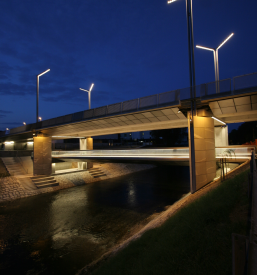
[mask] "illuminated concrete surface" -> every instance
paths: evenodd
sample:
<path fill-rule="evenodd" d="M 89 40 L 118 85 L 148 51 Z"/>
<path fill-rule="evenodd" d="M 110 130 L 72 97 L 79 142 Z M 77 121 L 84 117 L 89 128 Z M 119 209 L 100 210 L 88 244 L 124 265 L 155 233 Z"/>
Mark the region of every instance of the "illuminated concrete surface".
<path fill-rule="evenodd" d="M 148 161 L 154 160 L 155 161 L 189 161 L 189 150 L 188 146 L 183 148 L 163 149 L 147 149 L 125 150 L 102 150 L 68 151 L 52 151 L 52 158 L 60 159 L 85 160 L 98 160 L 96 161 L 105 160 L 120 160 L 118 161 L 129 159 L 129 160 Z M 250 158 L 251 156 L 251 149 L 254 147 L 248 146 L 243 147 L 239 146 L 229 146 L 227 147 L 215 148 L 216 160 L 222 158 L 226 158 L 233 162 L 241 162 Z"/>

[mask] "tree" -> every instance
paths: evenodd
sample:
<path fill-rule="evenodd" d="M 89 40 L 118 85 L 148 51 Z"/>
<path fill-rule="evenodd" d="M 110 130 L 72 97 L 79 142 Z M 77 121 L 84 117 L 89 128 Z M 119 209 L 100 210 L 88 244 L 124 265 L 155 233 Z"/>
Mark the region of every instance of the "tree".
<path fill-rule="evenodd" d="M 239 130 L 232 130 L 230 134 L 229 135 L 229 144 L 234 145 L 247 143 L 246 142 L 254 141 L 257 137 L 257 122 L 255 121 L 252 122 L 246 122 L 240 125 L 238 129 Z"/>

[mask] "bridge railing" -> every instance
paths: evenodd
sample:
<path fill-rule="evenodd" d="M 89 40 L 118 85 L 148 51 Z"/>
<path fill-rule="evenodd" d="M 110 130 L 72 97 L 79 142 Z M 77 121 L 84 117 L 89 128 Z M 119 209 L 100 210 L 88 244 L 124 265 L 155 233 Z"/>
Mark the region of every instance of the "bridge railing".
<path fill-rule="evenodd" d="M 171 159 L 176 158 L 189 159 L 189 147 L 178 147 L 180 148 L 162 149 L 144 149 L 122 150 L 92 150 L 70 151 L 52 151 L 52 157 L 63 158 L 68 157 L 70 158 L 75 157 L 106 157 L 110 158 L 115 157 L 122 157 L 127 158 L 131 157 L 138 158 L 142 157 L 149 158 L 160 158 Z M 243 160 L 250 159 L 252 150 L 255 150 L 255 146 L 229 146 L 225 147 L 221 147 L 215 148 L 216 159 L 225 158 L 230 159 L 230 162 Z"/>
<path fill-rule="evenodd" d="M 139 157 L 147 157 L 152 158 L 156 157 L 171 158 L 175 157 L 178 158 L 189 158 L 189 149 L 187 148 L 178 148 L 174 149 L 144 149 L 122 150 L 92 150 L 70 151 L 52 151 L 52 157 L 80 157 L 78 156 L 85 157 Z"/>
<path fill-rule="evenodd" d="M 249 74 L 235 77 L 234 76 L 233 81 L 234 91 L 236 94 L 244 92 L 244 93 L 248 92 L 255 91 L 257 86 L 257 73 L 253 73 Z M 242 91 L 243 90 L 245 91 Z"/>

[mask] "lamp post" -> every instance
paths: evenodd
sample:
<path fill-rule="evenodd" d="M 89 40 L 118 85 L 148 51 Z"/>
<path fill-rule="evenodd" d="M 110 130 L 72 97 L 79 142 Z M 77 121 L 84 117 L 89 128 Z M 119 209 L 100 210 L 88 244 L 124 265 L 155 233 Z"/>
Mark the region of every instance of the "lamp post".
<path fill-rule="evenodd" d="M 94 84 L 95 83 L 92 83 L 90 88 L 91 89 L 87 90 L 80 88 L 78 89 L 88 92 L 88 97 L 89 109 L 91 109 L 91 92 L 93 88 Z"/>
<path fill-rule="evenodd" d="M 193 19 L 192 0 L 186 0 L 186 4 L 187 26 L 188 43 L 189 63 L 189 67 L 190 85 L 191 107 L 190 131 L 190 151 L 191 155 L 190 168 L 191 173 L 190 174 L 191 178 L 190 183 L 191 181 L 191 191 L 193 194 L 196 190 L 196 183 L 195 162 L 195 155 L 194 134 L 194 116 L 196 115 L 195 88 L 195 70 L 194 51 L 194 47 L 193 26 Z M 174 2 L 178 0 L 171 0 L 167 1 L 167 3 L 169 4 Z"/>
<path fill-rule="evenodd" d="M 218 55 L 218 51 L 234 34 L 235 33 L 231 33 L 216 49 L 214 48 L 205 47 L 198 45 L 196 45 L 196 48 L 198 48 L 206 50 L 211 51 L 213 52 L 214 60 L 215 79 L 216 85 L 216 93 L 219 93 L 219 68 Z"/>
<path fill-rule="evenodd" d="M 47 70 L 38 75 L 37 76 L 37 95 L 36 110 L 37 108 L 36 113 L 37 111 L 36 115 L 37 117 L 36 116 L 36 121 L 37 123 L 39 118 L 38 115 L 38 107 L 39 103 L 38 105 L 39 101 L 39 77 L 50 71 L 50 69 L 47 69 Z"/>

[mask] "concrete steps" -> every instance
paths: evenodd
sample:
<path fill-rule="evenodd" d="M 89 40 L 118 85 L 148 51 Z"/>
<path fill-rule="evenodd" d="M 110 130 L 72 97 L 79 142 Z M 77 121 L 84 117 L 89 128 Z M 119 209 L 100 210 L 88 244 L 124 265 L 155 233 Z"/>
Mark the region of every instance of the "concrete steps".
<path fill-rule="evenodd" d="M 43 176 L 37 176 L 31 177 L 32 182 L 33 182 L 38 189 L 57 186 L 60 184 L 55 180 L 56 179 L 52 176 L 45 176 L 41 175 Z"/>
<path fill-rule="evenodd" d="M 93 177 L 96 178 L 102 177 L 107 175 L 98 168 L 92 168 L 88 170 L 89 174 Z"/>
<path fill-rule="evenodd" d="M 7 158 L 2 158 L 2 160 L 7 170 L 11 176 L 15 176 L 24 175 L 26 174 L 21 164 L 13 157 L 5 157 Z"/>

